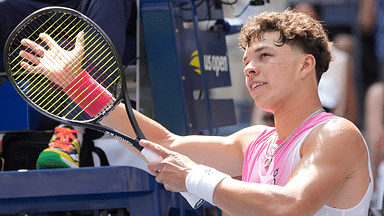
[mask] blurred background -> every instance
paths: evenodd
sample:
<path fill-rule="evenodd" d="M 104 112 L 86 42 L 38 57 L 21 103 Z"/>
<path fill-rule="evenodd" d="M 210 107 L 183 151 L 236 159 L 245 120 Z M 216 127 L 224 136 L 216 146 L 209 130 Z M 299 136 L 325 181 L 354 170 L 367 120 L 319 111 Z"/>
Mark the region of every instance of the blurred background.
<path fill-rule="evenodd" d="M 129 93 L 133 104 L 136 109 L 159 122 L 173 132 L 181 135 L 194 134 L 228 135 L 250 125 L 261 124 L 273 125 L 273 115 L 257 109 L 245 86 L 242 60 L 243 52 L 238 45 L 239 30 L 248 17 L 267 11 L 283 11 L 289 8 L 311 15 L 322 23 L 334 45 L 333 52 L 334 57 L 329 69 L 323 76 L 319 85 L 319 95 L 324 108 L 355 123 L 363 133 L 371 152 L 374 175 L 377 180 L 372 205 L 375 209 L 382 209 L 384 168 L 380 165 L 384 157 L 384 85 L 383 78 L 384 66 L 384 0 L 203 0 L 129 0 L 119 1 L 93 0 L 56 0 L 50 1 L 0 0 L 0 41 L 2 50 L 9 34 L 19 21 L 30 13 L 44 6 L 64 6 L 76 8 L 95 21 L 108 35 L 116 46 L 124 64 L 124 71 L 128 78 Z M 52 130 L 58 123 L 36 112 L 25 103 L 13 88 L 2 65 L 0 69 L 0 140 L 9 133 Z M 138 183 L 144 174 L 125 170 L 132 178 L 128 191 L 147 195 L 156 190 L 155 197 L 148 197 L 157 209 L 149 215 L 163 215 L 164 209 L 169 209 L 168 215 L 201 215 L 203 212 L 191 213 L 186 204 L 173 194 L 168 194 L 145 174 L 145 179 L 149 179 L 148 185 Z M 106 135 L 96 135 L 89 140 L 105 152 L 110 166 L 128 166 L 146 170 L 146 164 L 139 160 L 117 141 Z M 11 192 L 4 195 L 6 204 L 11 210 L 2 212 L 6 214 L 21 210 L 26 197 L 38 196 L 27 189 L 17 197 Z M 1 172 L 0 185 L 10 185 L 8 179 L 22 179 L 19 173 Z M 28 208 L 35 207 L 43 212 L 45 201 L 41 198 L 34 201 L 28 201 Z M 142 200 L 127 196 L 131 203 L 131 216 Z M 211 211 L 212 206 L 207 206 L 204 215 L 216 215 L 218 211 Z M 57 197 L 53 187 L 51 193 L 41 193 L 42 197 Z M 77 176 L 67 170 L 67 175 L 56 177 L 55 180 Z M 94 155 L 92 166 L 100 166 L 100 159 Z M 7 171 L 34 168 L 17 166 Z M 165 197 L 170 203 L 158 202 L 159 197 Z M 112 190 L 106 194 L 114 197 L 118 192 Z M 97 170 L 105 175 L 111 174 L 109 170 Z M 54 203 L 68 203 L 65 197 Z M 80 202 L 75 208 L 80 209 L 85 208 Z M 39 176 L 32 176 L 34 181 L 39 182 Z M 13 200 L 22 200 L 16 206 Z M 123 214 L 127 215 L 128 210 L 122 210 Z M 148 208 L 139 210 L 151 212 Z M 67 195 L 79 195 L 75 192 Z M 42 176 L 49 175 L 43 172 Z"/>

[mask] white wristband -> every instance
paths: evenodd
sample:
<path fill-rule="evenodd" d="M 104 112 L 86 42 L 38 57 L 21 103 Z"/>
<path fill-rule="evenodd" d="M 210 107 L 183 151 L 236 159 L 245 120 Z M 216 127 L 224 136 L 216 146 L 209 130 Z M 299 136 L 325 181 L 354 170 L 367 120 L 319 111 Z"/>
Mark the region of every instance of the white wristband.
<path fill-rule="evenodd" d="M 186 187 L 188 191 L 189 192 L 197 195 L 213 205 L 214 205 L 213 201 L 213 197 L 214 191 L 217 185 L 225 178 L 230 177 L 230 176 L 217 170 L 213 168 L 202 165 L 199 165 L 194 168 L 191 171 L 187 176 L 186 181 Z"/>

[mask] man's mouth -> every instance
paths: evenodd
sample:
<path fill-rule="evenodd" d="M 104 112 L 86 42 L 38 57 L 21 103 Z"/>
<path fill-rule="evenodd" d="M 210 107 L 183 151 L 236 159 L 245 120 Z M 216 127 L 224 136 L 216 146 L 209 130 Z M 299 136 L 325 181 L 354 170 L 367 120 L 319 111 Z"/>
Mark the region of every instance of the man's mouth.
<path fill-rule="evenodd" d="M 258 82 L 256 83 L 255 83 L 251 85 L 251 89 L 253 90 L 257 88 L 266 84 L 268 83 L 264 82 Z"/>

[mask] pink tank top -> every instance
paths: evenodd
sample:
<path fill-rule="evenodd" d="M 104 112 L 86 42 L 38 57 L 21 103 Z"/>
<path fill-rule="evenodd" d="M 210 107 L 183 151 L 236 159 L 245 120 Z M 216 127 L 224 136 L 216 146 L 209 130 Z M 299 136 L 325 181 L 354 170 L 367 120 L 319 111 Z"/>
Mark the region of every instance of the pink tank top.
<path fill-rule="evenodd" d="M 328 121 L 336 116 L 330 113 L 322 112 L 304 122 L 295 132 L 291 137 L 275 155 L 269 167 L 264 166 L 265 161 L 270 154 L 284 141 L 282 140 L 277 140 L 274 145 L 268 148 L 269 143 L 274 141 L 275 137 L 277 136 L 275 128 L 269 128 L 265 130 L 254 140 L 249 145 L 245 153 L 242 176 L 243 181 L 248 182 L 266 184 L 272 184 L 282 186 L 286 185 L 293 170 L 301 158 L 300 155 L 300 147 L 306 137 L 315 127 Z M 331 208 L 332 207 L 324 206 L 316 215 L 367 215 L 368 210 L 373 188 L 373 183 L 371 182 L 364 198 L 358 206 L 364 206 L 361 208 L 356 209 L 359 213 L 353 211 L 349 213 L 353 214 L 345 214 L 348 210 Z M 371 169 L 370 171 L 370 177 L 372 178 Z M 353 208 L 349 210 L 353 210 L 356 208 Z"/>

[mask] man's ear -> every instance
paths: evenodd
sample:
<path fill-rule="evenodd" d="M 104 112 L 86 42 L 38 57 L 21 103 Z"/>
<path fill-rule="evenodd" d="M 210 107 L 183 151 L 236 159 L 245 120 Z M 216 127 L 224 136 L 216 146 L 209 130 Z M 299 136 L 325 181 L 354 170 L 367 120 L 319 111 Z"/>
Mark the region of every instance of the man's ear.
<path fill-rule="evenodd" d="M 306 77 L 311 71 L 315 70 L 316 62 L 316 60 L 312 54 L 308 54 L 304 56 L 303 57 L 303 62 L 301 70 L 301 76 L 300 76 L 302 79 Z"/>

